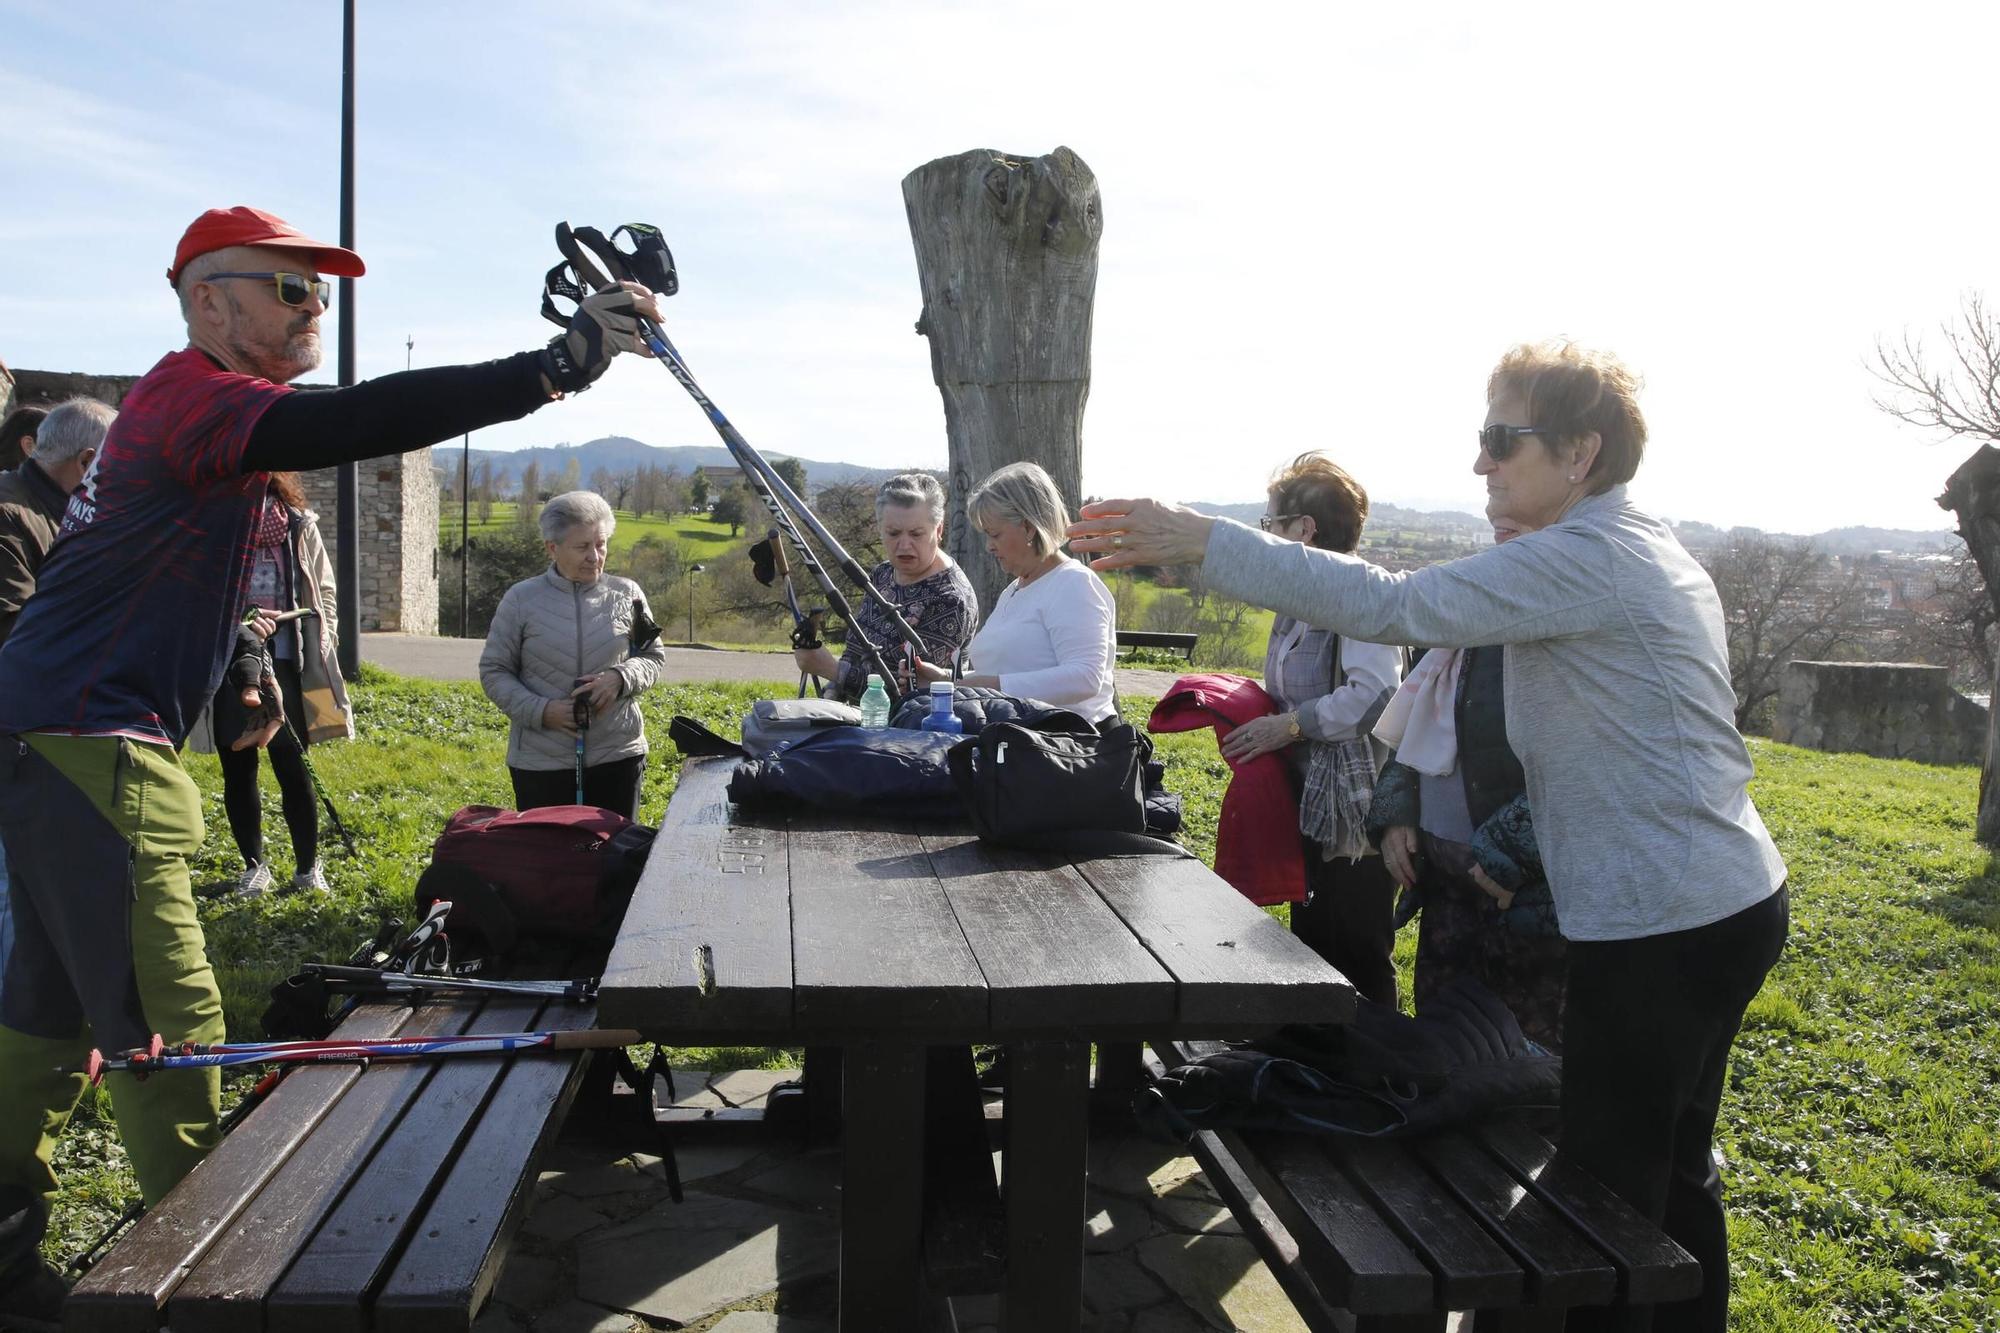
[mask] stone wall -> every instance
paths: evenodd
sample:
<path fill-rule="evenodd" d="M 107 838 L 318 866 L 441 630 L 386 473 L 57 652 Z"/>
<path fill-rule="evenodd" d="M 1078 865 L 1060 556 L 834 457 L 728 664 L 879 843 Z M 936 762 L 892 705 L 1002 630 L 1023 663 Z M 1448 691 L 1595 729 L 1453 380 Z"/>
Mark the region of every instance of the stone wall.
<path fill-rule="evenodd" d="M 1849 752 L 1943 764 L 1979 763 L 1983 757 L 1989 710 L 1950 688 L 1947 669 L 1919 664 L 1792 661 L 1785 669 L 1772 736 L 1775 740 L 1830 752 Z"/>
<path fill-rule="evenodd" d="M 435 635 L 438 623 L 437 527 L 439 516 L 439 491 L 428 448 L 405 456 L 365 461 L 357 465 L 360 522 L 359 597 L 361 628 Z M 48 404 L 85 394 L 117 406 L 138 378 L 16 369 L 0 375 L 0 418 L 18 404 Z M 322 533 L 332 556 L 337 539 L 336 472 L 331 469 L 305 474 L 305 487 L 311 506 L 320 514 Z"/>
<path fill-rule="evenodd" d="M 357 465 L 359 529 L 359 598 L 361 629 L 436 635 L 438 627 L 438 554 L 439 491 L 428 447 L 405 455 L 363 461 Z M 338 514 L 336 469 L 326 469 L 303 474 L 308 500 L 321 517 L 322 531 L 332 549 Z"/>

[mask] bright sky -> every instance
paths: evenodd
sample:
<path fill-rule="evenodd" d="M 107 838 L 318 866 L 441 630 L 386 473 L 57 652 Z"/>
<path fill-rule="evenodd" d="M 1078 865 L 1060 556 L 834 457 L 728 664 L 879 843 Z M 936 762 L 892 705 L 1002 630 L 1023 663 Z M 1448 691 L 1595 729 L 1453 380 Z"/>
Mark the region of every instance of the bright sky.
<path fill-rule="evenodd" d="M 1382 501 L 1477 510 L 1483 490 L 1469 472 L 1487 370 L 1509 343 L 1560 333 L 1614 349 L 1645 375 L 1653 445 L 1634 491 L 1665 516 L 1803 532 L 1842 524 L 1949 527 L 1932 498 L 1970 446 L 1932 443 L 1874 410 L 1866 365 L 1878 335 L 1932 329 L 1972 289 L 2000 298 L 1992 83 L 2000 4 L 1359 5 L 692 3 L 359 0 L 358 245 L 371 270 L 356 286 L 363 377 L 421 364 L 488 359 L 547 339 L 535 309 L 555 223 L 655 222 L 666 231 L 683 275 L 667 328 L 710 394 L 760 449 L 880 466 L 944 463 L 945 424 L 915 320 L 921 302 L 899 180 L 924 161 L 979 147 L 1032 156 L 1066 143 L 1096 171 L 1105 214 L 1084 460 L 1087 491 L 1223 501 L 1257 498 L 1271 469 L 1304 447 L 1329 449 Z M 331 241 L 338 231 L 340 7 L 331 1 L 248 6 L 1 1 L 0 358 L 17 367 L 136 374 L 184 339 L 163 274 L 180 231 L 204 207 L 250 202 Z M 658 444 L 714 443 L 706 421 L 661 369 L 631 360 L 590 393 L 474 439 L 496 449 L 627 434 Z"/>

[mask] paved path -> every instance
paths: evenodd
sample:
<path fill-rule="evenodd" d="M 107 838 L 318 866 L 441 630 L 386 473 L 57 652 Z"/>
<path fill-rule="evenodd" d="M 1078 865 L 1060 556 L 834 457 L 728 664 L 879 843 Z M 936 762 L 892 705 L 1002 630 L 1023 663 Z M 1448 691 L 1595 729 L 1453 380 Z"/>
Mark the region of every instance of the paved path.
<path fill-rule="evenodd" d="M 476 680 L 478 659 L 484 640 L 446 638 L 395 633 L 363 633 L 361 640 L 362 660 L 399 674 L 438 680 Z M 797 682 L 788 652 L 721 651 L 700 646 L 673 645 L 666 647 L 668 679 L 686 681 Z M 1119 669 L 1116 674 L 1120 693 L 1156 699 L 1176 680 L 1175 673 L 1141 669 Z"/>

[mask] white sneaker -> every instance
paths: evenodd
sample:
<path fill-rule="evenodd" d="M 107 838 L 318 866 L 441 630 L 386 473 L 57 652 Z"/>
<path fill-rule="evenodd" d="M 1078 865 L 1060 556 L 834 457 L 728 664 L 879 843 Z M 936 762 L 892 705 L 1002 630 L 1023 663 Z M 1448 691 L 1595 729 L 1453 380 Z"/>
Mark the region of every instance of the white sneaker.
<path fill-rule="evenodd" d="M 298 870 L 288 888 L 294 891 L 309 890 L 323 892 L 330 891 L 319 862 L 315 862 L 311 866 Z"/>
<path fill-rule="evenodd" d="M 273 877 L 268 866 L 260 862 L 249 863 L 238 877 L 234 890 L 237 896 L 251 897 L 265 893 L 272 885 Z"/>

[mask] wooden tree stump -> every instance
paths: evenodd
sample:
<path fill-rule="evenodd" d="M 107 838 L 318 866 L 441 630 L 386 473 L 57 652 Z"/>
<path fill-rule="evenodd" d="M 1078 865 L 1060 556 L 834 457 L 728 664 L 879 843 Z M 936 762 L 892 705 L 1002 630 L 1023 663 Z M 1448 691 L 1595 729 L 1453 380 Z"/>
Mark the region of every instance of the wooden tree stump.
<path fill-rule="evenodd" d="M 1956 516 L 1960 533 L 1977 565 L 1996 610 L 2000 610 L 2000 450 L 1988 444 L 1975 451 L 1952 475 L 1936 503 Z M 1985 756 L 1982 768 L 1975 834 L 1979 842 L 1989 847 L 2000 847 L 2000 781 L 1995 781 L 1996 767 L 2000 767 L 2000 674 L 1996 674 L 1988 704 L 1989 721 Z"/>
<path fill-rule="evenodd" d="M 982 149 L 937 159 L 911 172 L 902 183 L 918 265 L 924 307 L 915 329 L 930 340 L 934 378 L 943 399 L 949 446 L 948 552 L 964 567 L 980 597 L 982 612 L 990 610 L 1008 579 L 986 552 L 983 538 L 968 522 L 963 502 L 974 484 L 1001 466 L 1018 461 L 1037 462 L 1051 474 L 1073 513 L 1080 500 L 1081 420 L 1088 392 L 1090 341 L 1101 215 L 1096 178 L 1084 162 L 1065 146 L 1031 159 Z"/>

